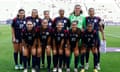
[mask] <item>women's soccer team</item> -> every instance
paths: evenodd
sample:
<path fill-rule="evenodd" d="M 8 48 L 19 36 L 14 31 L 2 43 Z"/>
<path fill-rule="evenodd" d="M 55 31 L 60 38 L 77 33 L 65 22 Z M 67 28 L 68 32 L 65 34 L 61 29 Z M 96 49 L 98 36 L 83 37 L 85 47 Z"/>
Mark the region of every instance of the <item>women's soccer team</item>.
<path fill-rule="evenodd" d="M 31 15 L 32 16 L 26 17 L 25 14 L 25 10 L 23 9 L 19 9 L 18 12 L 17 16 L 13 19 L 13 21 L 11 25 L 12 29 L 12 40 L 14 48 L 14 54 L 15 70 L 22 70 L 23 68 L 23 72 L 29 72 L 31 68 L 31 71 L 34 72 L 42 72 L 41 69 L 45 67 L 45 58 L 47 61 L 47 72 L 60 72 L 64 71 L 61 69 L 65 68 L 66 70 L 66 72 L 71 72 L 70 67 L 70 65 L 72 61 L 72 55 L 74 58 L 74 72 L 78 72 L 80 69 L 80 72 L 85 72 L 89 67 L 89 55 L 90 51 L 92 51 L 94 64 L 93 72 L 98 72 L 99 69 L 100 71 L 100 49 L 99 51 L 100 45 L 100 38 L 99 33 L 100 31 L 102 36 L 101 36 L 103 40 L 105 40 L 103 24 L 101 21 L 101 19 L 99 17 L 95 16 L 95 12 L 94 8 L 89 8 L 88 13 L 89 16 L 85 17 L 83 14 L 83 12 L 80 5 L 75 5 L 74 10 L 70 15 L 69 18 L 65 17 L 64 14 L 65 13 L 64 9 L 60 9 L 59 12 L 59 16 L 53 19 L 49 17 L 50 13 L 49 10 L 46 10 L 42 13 L 44 14 L 44 18 L 42 19 L 39 17 L 37 9 L 33 9 Z M 51 71 L 51 66 L 53 62 L 53 68 Z M 18 57 L 19 55 L 19 59 Z"/>

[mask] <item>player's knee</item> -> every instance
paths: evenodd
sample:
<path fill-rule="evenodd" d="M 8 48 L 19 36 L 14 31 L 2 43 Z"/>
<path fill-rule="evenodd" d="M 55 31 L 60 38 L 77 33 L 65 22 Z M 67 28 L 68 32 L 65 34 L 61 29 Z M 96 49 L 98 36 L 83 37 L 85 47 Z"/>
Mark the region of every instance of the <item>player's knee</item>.
<path fill-rule="evenodd" d="M 40 57 L 42 53 L 42 49 L 40 48 L 38 48 L 37 51 L 37 56 Z"/>
<path fill-rule="evenodd" d="M 25 56 L 28 56 L 28 49 L 26 47 L 23 52 L 24 57 Z"/>
<path fill-rule="evenodd" d="M 51 55 L 51 48 L 46 48 L 46 51 L 47 55 Z"/>
<path fill-rule="evenodd" d="M 59 49 L 59 54 L 62 55 L 63 54 L 63 50 L 61 49 Z"/>
<path fill-rule="evenodd" d="M 66 56 L 70 56 L 70 49 L 69 48 L 65 48 L 65 54 Z"/>
<path fill-rule="evenodd" d="M 56 55 L 57 53 L 56 49 L 53 49 L 53 55 Z"/>
<path fill-rule="evenodd" d="M 32 55 L 36 55 L 36 49 L 34 48 L 33 47 L 31 53 L 32 51 Z"/>

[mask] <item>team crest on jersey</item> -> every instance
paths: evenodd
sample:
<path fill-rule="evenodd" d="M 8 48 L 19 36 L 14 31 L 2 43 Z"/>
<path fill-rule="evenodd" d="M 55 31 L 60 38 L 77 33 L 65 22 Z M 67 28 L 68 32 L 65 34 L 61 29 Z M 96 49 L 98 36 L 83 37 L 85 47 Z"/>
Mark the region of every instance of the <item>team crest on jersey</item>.
<path fill-rule="evenodd" d="M 65 21 L 64 19 L 64 23 L 67 23 L 66 19 Z"/>
<path fill-rule="evenodd" d="M 33 25 L 36 26 L 36 23 L 34 21 Z"/>
<path fill-rule="evenodd" d="M 23 21 L 23 24 L 26 24 L 26 21 Z"/>
<path fill-rule="evenodd" d="M 65 34 L 61 34 L 62 38 L 64 35 Z"/>
<path fill-rule="evenodd" d="M 49 23 L 49 26 L 53 25 L 51 24 L 53 23 Z"/>
<path fill-rule="evenodd" d="M 46 32 L 46 35 L 49 35 L 49 32 Z"/>
<path fill-rule="evenodd" d="M 95 24 L 98 20 L 96 19 L 94 19 Z"/>
<path fill-rule="evenodd" d="M 36 19 L 36 22 L 39 22 L 39 19 Z"/>
<path fill-rule="evenodd" d="M 78 37 L 77 33 L 76 36 L 77 37 Z"/>

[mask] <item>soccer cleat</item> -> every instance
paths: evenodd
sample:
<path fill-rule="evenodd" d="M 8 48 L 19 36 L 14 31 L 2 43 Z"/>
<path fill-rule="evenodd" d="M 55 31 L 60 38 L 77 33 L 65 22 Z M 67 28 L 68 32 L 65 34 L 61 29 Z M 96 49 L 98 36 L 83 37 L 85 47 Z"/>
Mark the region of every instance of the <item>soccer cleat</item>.
<path fill-rule="evenodd" d="M 76 68 L 75 67 L 74 72 L 78 72 L 78 69 Z"/>
<path fill-rule="evenodd" d="M 19 69 L 21 70 L 25 68 L 21 65 L 19 65 Z"/>
<path fill-rule="evenodd" d="M 86 63 L 85 68 L 85 70 L 88 70 L 89 68 L 89 63 Z"/>
<path fill-rule="evenodd" d="M 60 68 L 59 67 L 58 72 L 62 72 L 62 69 Z"/>
<path fill-rule="evenodd" d="M 81 71 L 79 72 L 85 72 L 85 69 L 81 69 Z"/>
<path fill-rule="evenodd" d="M 57 72 L 57 68 L 53 68 L 53 72 Z"/>
<path fill-rule="evenodd" d="M 67 68 L 66 72 L 70 72 L 70 70 L 71 69 Z"/>
<path fill-rule="evenodd" d="M 15 65 L 15 70 L 18 70 L 19 69 L 19 65 Z"/>
<path fill-rule="evenodd" d="M 23 72 L 28 72 L 28 69 L 24 69 Z"/>
<path fill-rule="evenodd" d="M 33 68 L 32 67 L 32 72 L 36 72 L 37 71 Z"/>
<path fill-rule="evenodd" d="M 95 68 L 93 72 L 98 72 L 97 68 L 96 70 Z"/>
<path fill-rule="evenodd" d="M 98 62 L 97 66 L 97 70 L 101 70 L 100 65 Z"/>

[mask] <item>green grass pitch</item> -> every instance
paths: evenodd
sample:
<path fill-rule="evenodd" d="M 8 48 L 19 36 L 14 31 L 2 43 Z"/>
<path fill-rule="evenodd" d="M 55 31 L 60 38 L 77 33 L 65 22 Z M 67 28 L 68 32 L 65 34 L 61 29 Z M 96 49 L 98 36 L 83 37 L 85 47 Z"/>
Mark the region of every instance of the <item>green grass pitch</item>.
<path fill-rule="evenodd" d="M 21 71 L 17 70 L 19 71 L 14 70 L 14 66 L 13 55 L 13 49 L 11 39 L 11 30 L 10 25 L 0 25 L 0 72 L 23 72 Z M 120 72 L 120 53 L 112 52 L 111 53 L 101 54 L 101 68 L 102 70 L 98 72 Z M 109 47 L 120 47 L 120 31 L 119 33 L 120 26 L 106 26 L 105 31 L 106 35 L 107 45 Z M 93 68 L 93 65 L 92 56 L 91 54 L 90 61 L 90 67 L 88 71 L 85 72 L 92 72 Z M 74 64 L 72 61 L 71 66 L 72 71 L 70 72 L 73 72 Z M 40 72 L 47 72 L 46 69 L 42 69 L 42 71 Z"/>

